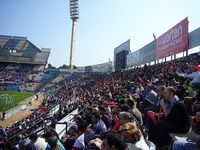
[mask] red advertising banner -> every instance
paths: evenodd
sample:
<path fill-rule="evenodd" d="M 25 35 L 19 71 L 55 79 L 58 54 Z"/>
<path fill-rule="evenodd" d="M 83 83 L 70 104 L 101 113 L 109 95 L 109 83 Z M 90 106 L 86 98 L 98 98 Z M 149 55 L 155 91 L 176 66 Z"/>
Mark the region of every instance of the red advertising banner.
<path fill-rule="evenodd" d="M 156 47 L 156 58 L 157 60 L 163 58 L 179 53 L 187 50 L 188 48 L 188 18 L 186 18 L 180 22 L 169 30 L 159 37 L 157 38 Z"/>

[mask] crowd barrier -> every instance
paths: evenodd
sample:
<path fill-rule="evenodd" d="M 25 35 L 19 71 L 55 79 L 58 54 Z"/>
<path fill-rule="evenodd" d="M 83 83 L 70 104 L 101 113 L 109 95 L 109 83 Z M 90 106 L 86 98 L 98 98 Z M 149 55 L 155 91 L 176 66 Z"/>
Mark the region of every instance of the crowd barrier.
<path fill-rule="evenodd" d="M 37 98 L 35 94 L 34 96 L 30 97 L 27 101 L 28 102 L 19 106 L 17 106 L 11 109 L 6 112 L 6 118 L 7 118 L 21 111 L 22 110 L 24 110 L 28 108 L 29 104 L 28 105 L 29 101 L 31 103 Z"/>
<path fill-rule="evenodd" d="M 73 121 L 75 115 L 79 114 L 78 108 L 76 109 L 69 114 L 58 122 L 57 124 L 56 122 L 56 127 L 55 129 L 59 136 L 60 139 L 66 132 L 70 126 L 70 125 L 75 124 Z"/>

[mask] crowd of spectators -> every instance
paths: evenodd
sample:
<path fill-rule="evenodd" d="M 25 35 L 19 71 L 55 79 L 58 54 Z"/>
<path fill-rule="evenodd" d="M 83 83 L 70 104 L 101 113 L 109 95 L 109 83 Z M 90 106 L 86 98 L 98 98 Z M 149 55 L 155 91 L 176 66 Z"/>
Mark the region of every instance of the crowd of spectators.
<path fill-rule="evenodd" d="M 14 91 L 32 91 L 32 92 L 37 89 L 37 88 L 40 84 L 41 86 L 53 79 L 56 75 L 55 72 L 44 73 L 44 72 L 38 70 L 34 70 L 34 65 L 20 64 L 22 65 L 14 64 L 10 64 L 12 65 L 6 64 L 3 63 L 1 61 L 0 66 L 3 65 L 4 65 L 6 66 L 0 68 L 0 90 L 9 91 L 9 90 Z M 33 87 L 36 86 L 35 88 Z M 31 88 L 32 87 L 34 88 Z"/>
<path fill-rule="evenodd" d="M 11 148 L 10 146 L 18 144 L 19 142 L 20 141 L 31 134 L 44 128 L 48 123 L 52 123 L 53 124 L 64 117 L 77 107 L 75 106 L 77 105 L 71 105 L 67 102 L 69 102 L 69 98 L 66 95 L 62 98 L 63 92 L 67 94 L 68 88 L 67 89 L 65 85 L 59 87 L 55 86 L 44 90 L 46 91 L 41 93 L 45 95 L 45 98 L 39 107 L 31 110 L 29 110 L 33 112 L 25 118 L 21 120 L 17 121 L 12 125 L 5 128 L 4 129 L 1 125 L 0 132 L 0 148 L 5 147 L 3 148 L 9 147 L 7 148 Z M 55 111 L 55 107 L 59 108 L 57 109 L 59 110 Z M 38 94 L 37 96 L 37 101 L 38 99 Z"/>
<path fill-rule="evenodd" d="M 200 55 L 194 54 L 179 59 L 150 66 L 145 65 L 143 68 L 136 68 L 119 72 L 99 74 L 101 73 L 93 73 L 81 79 L 71 82 L 66 82 L 49 89 L 45 89 L 46 93 L 46 98 L 42 105 L 30 117 L 20 121 L 20 125 L 24 122 L 24 127 L 29 126 L 28 120 L 33 120 L 38 112 L 42 116 L 41 110 L 46 113 L 50 106 L 54 106 L 59 103 L 60 107 L 59 111 L 51 118 L 52 126 L 47 126 L 43 135 L 41 136 L 33 131 L 35 128 L 29 132 L 29 137 L 30 141 L 28 144 L 23 141 L 18 142 L 18 149 L 34 149 L 77 150 L 132 150 L 136 149 L 148 150 L 152 149 L 163 150 L 161 149 L 183 150 L 189 147 L 189 149 L 200 149 L 200 84 L 200 70 L 198 66 L 200 63 Z M 82 111 L 74 117 L 74 124 L 72 124 L 61 139 L 55 130 L 55 125 L 61 118 L 65 116 L 73 109 L 78 107 Z M 183 142 L 177 141 L 175 143 L 170 135 L 171 133 L 180 134 L 185 134 L 189 132 L 194 132 L 193 137 L 188 137 L 187 141 Z M 4 133 L 10 129 L 1 129 L 0 136 L 6 138 Z M 43 117 L 38 115 L 38 119 L 44 121 Z"/>
<path fill-rule="evenodd" d="M 0 89 L 5 90 L 7 89 L 7 86 L 14 84 L 18 84 L 25 83 L 26 79 L 28 75 L 28 73 L 26 72 L 19 71 L 17 72 L 13 70 L 14 71 L 8 70 L 2 70 L 4 71 L 0 71 Z"/>

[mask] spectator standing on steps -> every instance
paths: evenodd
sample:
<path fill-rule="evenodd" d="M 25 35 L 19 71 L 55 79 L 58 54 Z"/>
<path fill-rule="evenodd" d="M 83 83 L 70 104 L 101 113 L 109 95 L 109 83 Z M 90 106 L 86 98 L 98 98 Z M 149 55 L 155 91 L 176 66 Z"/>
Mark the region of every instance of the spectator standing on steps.
<path fill-rule="evenodd" d="M 2 122 L 5 118 L 6 112 L 4 110 L 2 113 Z"/>

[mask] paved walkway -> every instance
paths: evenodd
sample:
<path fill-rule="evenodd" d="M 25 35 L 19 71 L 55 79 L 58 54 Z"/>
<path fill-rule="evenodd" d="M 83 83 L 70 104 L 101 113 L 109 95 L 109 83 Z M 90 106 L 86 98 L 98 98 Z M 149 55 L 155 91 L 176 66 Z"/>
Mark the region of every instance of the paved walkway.
<path fill-rule="evenodd" d="M 44 98 L 44 95 L 40 94 L 38 99 L 40 100 L 35 100 L 33 101 L 31 106 L 29 106 L 26 110 L 22 110 L 15 114 L 7 118 L 3 121 L 0 121 L 0 125 L 4 127 L 9 126 L 13 124 L 17 121 L 21 120 L 25 118 L 30 114 L 33 112 L 29 110 L 32 109 L 33 109 L 38 107 L 42 102 Z M 24 101 L 20 104 L 25 103 Z"/>

